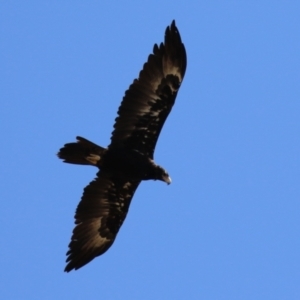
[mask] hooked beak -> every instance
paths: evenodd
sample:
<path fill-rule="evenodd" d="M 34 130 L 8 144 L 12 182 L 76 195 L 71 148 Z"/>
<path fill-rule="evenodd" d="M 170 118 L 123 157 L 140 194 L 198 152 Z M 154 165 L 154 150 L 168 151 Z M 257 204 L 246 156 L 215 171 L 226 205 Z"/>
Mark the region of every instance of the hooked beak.
<path fill-rule="evenodd" d="M 171 184 L 172 181 L 170 176 L 167 175 L 163 177 L 164 183 L 165 181 L 168 185 Z"/>

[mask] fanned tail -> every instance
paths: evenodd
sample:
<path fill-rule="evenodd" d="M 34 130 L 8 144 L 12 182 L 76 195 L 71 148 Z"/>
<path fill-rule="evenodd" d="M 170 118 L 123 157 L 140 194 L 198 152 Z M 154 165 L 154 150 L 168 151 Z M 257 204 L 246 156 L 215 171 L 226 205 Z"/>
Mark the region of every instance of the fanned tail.
<path fill-rule="evenodd" d="M 59 151 L 57 155 L 59 158 L 63 159 L 64 162 L 73 164 L 86 165 L 90 165 L 97 166 L 101 158 L 106 151 L 106 149 L 95 144 L 84 138 L 77 136 L 77 142 L 65 144 Z"/>

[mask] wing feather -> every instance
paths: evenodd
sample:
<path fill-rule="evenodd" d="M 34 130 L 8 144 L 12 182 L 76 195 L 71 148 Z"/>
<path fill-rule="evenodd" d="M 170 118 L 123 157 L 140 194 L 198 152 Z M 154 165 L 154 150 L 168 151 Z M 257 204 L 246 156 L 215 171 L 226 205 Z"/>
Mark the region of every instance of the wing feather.
<path fill-rule="evenodd" d="M 171 25 L 166 29 L 165 36 L 165 41 L 159 45 L 154 44 L 153 53 L 149 55 L 148 59 L 139 75 L 138 79 L 135 79 L 126 92 L 118 111 L 118 116 L 115 121 L 114 128 L 111 138 L 111 143 L 109 147 L 120 145 L 134 149 L 152 158 L 156 144 L 158 138 L 163 125 L 174 104 L 178 90 L 185 74 L 186 64 L 186 52 L 179 33 L 174 20 Z"/>
<path fill-rule="evenodd" d="M 117 178 L 108 175 L 100 171 L 97 175 L 96 179 L 91 182 L 84 190 L 84 192 L 75 214 L 75 226 L 67 254 L 67 264 L 65 271 L 69 272 L 73 269 L 78 269 L 86 264 L 96 257 L 108 250 L 113 243 L 120 228 L 126 217 L 132 197 L 140 182 Z"/>

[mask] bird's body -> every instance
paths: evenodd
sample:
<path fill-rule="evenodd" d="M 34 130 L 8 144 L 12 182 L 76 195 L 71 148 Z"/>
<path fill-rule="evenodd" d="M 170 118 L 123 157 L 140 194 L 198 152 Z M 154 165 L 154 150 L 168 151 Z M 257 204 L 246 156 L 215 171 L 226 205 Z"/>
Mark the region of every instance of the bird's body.
<path fill-rule="evenodd" d="M 175 101 L 176 96 L 184 75 L 186 67 L 186 53 L 174 21 L 166 30 L 165 43 L 159 46 L 155 45 L 153 51 L 143 69 L 126 92 L 119 109 L 111 139 L 111 144 L 106 148 L 101 147 L 81 137 L 77 137 L 77 142 L 66 144 L 57 155 L 67 163 L 86 165 L 93 165 L 99 169 L 97 176 L 85 189 L 75 214 L 75 226 L 69 247 L 66 272 L 80 268 L 96 257 L 104 253 L 112 244 L 127 214 L 131 200 L 135 191 L 142 180 L 160 180 L 169 184 L 171 180 L 167 172 L 161 167 L 155 164 L 153 156 L 157 140 L 163 125 Z"/>

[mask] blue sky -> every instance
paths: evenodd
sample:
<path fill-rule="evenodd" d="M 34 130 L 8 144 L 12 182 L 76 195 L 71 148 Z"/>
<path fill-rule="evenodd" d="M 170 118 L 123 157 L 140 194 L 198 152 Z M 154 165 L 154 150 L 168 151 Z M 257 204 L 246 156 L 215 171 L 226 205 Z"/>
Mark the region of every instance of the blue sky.
<path fill-rule="evenodd" d="M 0 5 L 1 40 L 0 75 L 1 123 L 0 174 L 1 248 L 0 289 L 2 299 L 218 299 L 300 299 L 300 195 L 299 122 L 300 100 L 300 1 L 163 1 L 50 1 L 2 1 Z M 78 134 L 103 146 L 108 145 L 116 112 L 125 91 L 141 69 L 154 44 L 162 42 L 165 28 L 175 19 L 187 50 L 188 60 L 187 72 L 175 105 L 160 135 L 155 154 L 156 161 L 167 169 L 173 179 L 170 187 L 158 181 L 142 183 L 135 195 L 127 218 L 114 244 L 109 251 L 80 270 L 65 274 L 65 255 L 73 227 L 73 216 L 84 187 L 95 177 L 96 168 L 63 164 L 55 155 L 64 143 L 73 141 Z"/>

